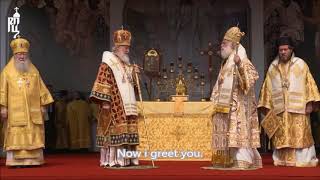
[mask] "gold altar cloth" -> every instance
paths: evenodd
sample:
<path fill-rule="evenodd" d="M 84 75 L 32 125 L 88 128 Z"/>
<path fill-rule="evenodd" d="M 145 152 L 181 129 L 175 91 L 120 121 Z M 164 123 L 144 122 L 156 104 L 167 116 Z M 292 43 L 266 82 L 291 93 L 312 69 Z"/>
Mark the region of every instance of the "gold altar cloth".
<path fill-rule="evenodd" d="M 211 118 L 213 110 L 213 102 L 183 102 L 183 111 L 175 112 L 175 109 L 181 109 L 174 106 L 177 104 L 174 102 L 143 102 L 143 110 L 148 130 L 150 146 L 150 150 L 148 150 L 145 126 L 143 120 L 141 103 L 138 103 L 139 119 L 139 128 L 140 144 L 137 149 L 141 153 L 140 160 L 149 160 L 152 156 L 156 160 L 177 160 L 210 161 L 212 154 L 211 146 L 212 136 L 212 127 Z M 149 154 L 145 154 L 146 151 Z"/>

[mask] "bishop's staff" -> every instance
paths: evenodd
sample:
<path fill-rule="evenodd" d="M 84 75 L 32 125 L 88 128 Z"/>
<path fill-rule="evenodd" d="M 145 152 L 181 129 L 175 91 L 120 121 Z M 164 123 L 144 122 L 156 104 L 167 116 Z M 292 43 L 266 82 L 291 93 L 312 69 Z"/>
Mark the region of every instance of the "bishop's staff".
<path fill-rule="evenodd" d="M 150 146 L 148 130 L 146 122 L 146 117 L 144 113 L 144 109 L 142 96 L 140 84 L 140 79 L 138 73 L 135 68 L 139 69 L 143 69 L 140 67 L 135 63 L 133 63 L 135 77 L 138 91 L 140 104 L 141 104 L 141 113 L 143 118 L 144 126 L 146 134 L 147 144 L 148 151 L 150 152 Z M 151 157 L 152 167 L 155 168 L 154 160 Z"/>

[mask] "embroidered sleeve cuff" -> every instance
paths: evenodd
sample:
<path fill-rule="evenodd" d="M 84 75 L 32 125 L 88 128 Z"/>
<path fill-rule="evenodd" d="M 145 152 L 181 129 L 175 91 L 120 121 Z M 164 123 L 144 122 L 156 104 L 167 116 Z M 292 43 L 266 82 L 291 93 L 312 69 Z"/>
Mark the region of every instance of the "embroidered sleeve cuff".
<path fill-rule="evenodd" d="M 47 105 L 53 103 L 54 101 L 51 95 L 50 94 L 46 94 L 42 96 L 41 99 L 41 105 L 44 105 L 42 106 Z"/>
<path fill-rule="evenodd" d="M 101 93 L 94 91 L 92 91 L 90 95 L 90 99 L 92 99 L 94 101 L 106 101 L 111 102 L 111 96 L 106 94 Z"/>
<path fill-rule="evenodd" d="M 106 84 L 102 84 L 97 82 L 95 83 L 90 95 L 90 99 L 91 99 L 95 101 L 106 101 L 111 102 L 111 89 L 110 85 Z"/>

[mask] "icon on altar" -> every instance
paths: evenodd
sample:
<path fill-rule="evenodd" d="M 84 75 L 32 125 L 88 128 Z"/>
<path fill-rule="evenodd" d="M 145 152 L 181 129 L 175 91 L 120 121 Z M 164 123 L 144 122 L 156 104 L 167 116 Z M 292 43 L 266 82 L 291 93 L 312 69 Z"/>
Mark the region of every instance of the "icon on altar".
<path fill-rule="evenodd" d="M 189 100 L 189 96 L 187 94 L 187 88 L 184 77 L 182 75 L 178 75 L 178 78 L 176 78 L 176 93 L 175 95 L 171 95 L 171 101 L 187 101 Z"/>

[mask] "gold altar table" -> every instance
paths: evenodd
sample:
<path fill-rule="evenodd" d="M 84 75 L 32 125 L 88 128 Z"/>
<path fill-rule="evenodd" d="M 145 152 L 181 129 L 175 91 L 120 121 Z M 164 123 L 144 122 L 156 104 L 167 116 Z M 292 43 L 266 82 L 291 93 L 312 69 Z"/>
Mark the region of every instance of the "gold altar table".
<path fill-rule="evenodd" d="M 177 103 L 173 102 L 143 102 L 143 106 L 139 102 L 138 105 L 139 114 L 141 114 L 143 107 L 149 138 L 150 150 L 148 150 L 145 126 L 141 115 L 139 117 L 139 128 L 140 144 L 138 147 L 138 151 L 142 154 L 139 159 L 146 160 L 150 160 L 150 156 L 156 158 L 155 160 L 172 160 L 211 161 L 211 151 L 212 125 L 211 118 L 213 110 L 213 106 L 212 102 L 180 102 L 177 109 Z M 149 154 L 144 154 L 145 151 Z"/>

